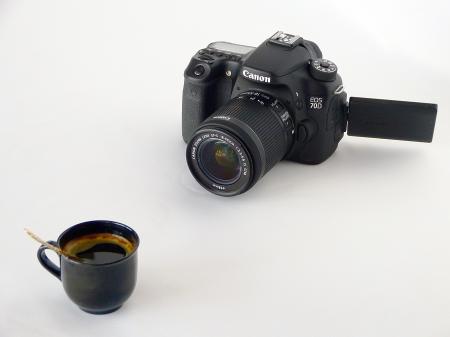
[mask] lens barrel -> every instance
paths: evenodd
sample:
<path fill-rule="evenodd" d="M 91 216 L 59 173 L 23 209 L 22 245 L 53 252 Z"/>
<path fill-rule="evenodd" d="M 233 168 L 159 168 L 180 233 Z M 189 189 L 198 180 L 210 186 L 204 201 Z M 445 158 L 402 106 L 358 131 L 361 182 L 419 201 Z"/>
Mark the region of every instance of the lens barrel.
<path fill-rule="evenodd" d="M 247 91 L 232 99 L 221 107 L 199 126 L 188 144 L 186 153 L 188 166 L 197 181 L 209 191 L 222 196 L 231 196 L 245 192 L 250 188 L 279 161 L 285 156 L 293 142 L 294 124 L 289 112 L 281 102 L 267 94 L 257 91 Z"/>

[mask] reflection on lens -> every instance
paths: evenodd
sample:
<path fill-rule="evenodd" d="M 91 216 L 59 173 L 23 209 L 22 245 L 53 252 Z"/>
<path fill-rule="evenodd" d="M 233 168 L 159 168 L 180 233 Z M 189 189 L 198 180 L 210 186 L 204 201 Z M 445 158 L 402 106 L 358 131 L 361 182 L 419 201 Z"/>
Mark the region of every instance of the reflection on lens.
<path fill-rule="evenodd" d="M 218 139 L 210 139 L 202 144 L 199 149 L 199 153 L 198 155 L 200 168 L 209 178 L 221 184 L 231 184 L 235 182 L 239 179 L 241 172 L 241 167 L 237 153 L 229 144 Z"/>

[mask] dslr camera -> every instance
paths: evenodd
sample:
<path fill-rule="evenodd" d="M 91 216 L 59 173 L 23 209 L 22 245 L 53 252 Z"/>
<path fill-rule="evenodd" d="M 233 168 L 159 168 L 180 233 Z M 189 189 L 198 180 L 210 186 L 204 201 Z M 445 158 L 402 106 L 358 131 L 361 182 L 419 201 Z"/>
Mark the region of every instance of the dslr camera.
<path fill-rule="evenodd" d="M 185 71 L 182 107 L 182 136 L 187 145 L 186 158 L 190 170 L 198 182 L 209 191 L 222 196 L 233 196 L 247 191 L 278 162 L 283 159 L 306 164 L 319 164 L 332 155 L 346 131 L 348 135 L 413 141 L 431 142 L 437 113 L 437 105 L 433 104 L 351 97 L 348 101 L 336 64 L 322 57 L 322 52 L 316 44 L 299 36 L 278 32 L 256 48 L 224 42 L 215 42 L 200 50 L 193 56 Z"/>

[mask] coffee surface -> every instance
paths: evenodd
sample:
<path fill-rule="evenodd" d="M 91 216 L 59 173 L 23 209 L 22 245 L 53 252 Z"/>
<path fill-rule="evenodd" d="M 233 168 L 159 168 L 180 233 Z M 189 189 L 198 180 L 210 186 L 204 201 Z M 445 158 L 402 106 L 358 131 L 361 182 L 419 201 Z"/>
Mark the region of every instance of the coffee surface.
<path fill-rule="evenodd" d="M 94 233 L 92 234 L 84 235 L 71 240 L 64 245 L 63 249 L 68 255 L 78 257 L 83 263 L 94 264 L 101 264 L 115 262 L 129 255 L 134 249 L 133 243 L 124 237 L 110 233 Z"/>

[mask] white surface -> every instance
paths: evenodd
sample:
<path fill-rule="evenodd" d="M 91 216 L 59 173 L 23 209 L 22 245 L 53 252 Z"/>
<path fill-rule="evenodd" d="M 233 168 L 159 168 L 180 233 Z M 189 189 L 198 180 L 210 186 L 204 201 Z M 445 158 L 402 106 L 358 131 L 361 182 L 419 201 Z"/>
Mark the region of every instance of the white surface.
<path fill-rule="evenodd" d="M 1 220 L 0 337 L 47 336 L 177 336 L 181 337 L 270 336 L 383 336 L 434 337 L 450 335 L 450 250 L 449 246 L 450 128 L 449 6 L 447 1 L 338 1 L 236 1 L 218 2 L 120 1 L 34 1 L 0 0 L 0 209 Z M 184 69 L 193 53 L 216 39 L 255 46 L 278 29 L 299 34 L 318 43 L 326 57 L 337 62 L 349 95 L 433 102 L 440 104 L 434 143 L 424 144 L 345 137 L 334 156 L 318 167 L 281 162 L 247 194 L 231 198 L 216 197 L 199 187 L 186 168 L 181 133 L 181 93 Z M 21 230 L 27 225 L 46 238 L 52 239 L 69 226 L 87 219 L 109 218 L 131 225 L 141 236 L 139 279 L 134 295 L 119 312 L 101 317 L 81 313 L 66 297 L 60 284 L 38 264 L 35 254 L 37 247 Z"/>

